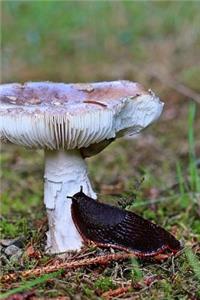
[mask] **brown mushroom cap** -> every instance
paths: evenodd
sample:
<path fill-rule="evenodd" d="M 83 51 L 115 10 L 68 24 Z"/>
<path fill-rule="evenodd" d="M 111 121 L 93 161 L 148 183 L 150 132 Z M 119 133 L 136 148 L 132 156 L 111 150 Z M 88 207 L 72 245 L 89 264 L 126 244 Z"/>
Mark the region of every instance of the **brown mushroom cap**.
<path fill-rule="evenodd" d="M 98 102 L 97 105 L 102 103 L 102 107 L 106 106 L 118 99 L 130 96 L 134 97 L 146 93 L 140 84 L 128 81 L 115 81 L 113 82 L 101 82 L 85 84 L 86 83 L 71 84 L 47 82 L 28 82 L 24 84 L 2 84 L 0 90 L 2 103 L 14 105 L 27 105 L 41 107 L 46 105 L 49 109 L 52 108 L 55 112 L 55 107 L 62 106 L 66 108 L 72 105 L 78 105 L 86 103 L 91 104 Z"/>
<path fill-rule="evenodd" d="M 86 84 L 72 84 L 45 82 L 30 82 L 23 84 L 19 84 L 13 83 L 0 85 L 0 92 L 1 107 L 0 111 L 1 123 L 0 130 L 2 138 L 14 143 L 31 147 L 39 148 L 58 149 L 63 148 L 67 149 L 86 148 L 92 144 L 114 139 L 119 132 L 127 132 L 136 133 L 148 125 L 159 116 L 162 110 L 162 105 L 158 98 L 150 92 L 146 92 L 139 84 L 128 81 L 115 81 L 113 82 L 101 82 Z"/>

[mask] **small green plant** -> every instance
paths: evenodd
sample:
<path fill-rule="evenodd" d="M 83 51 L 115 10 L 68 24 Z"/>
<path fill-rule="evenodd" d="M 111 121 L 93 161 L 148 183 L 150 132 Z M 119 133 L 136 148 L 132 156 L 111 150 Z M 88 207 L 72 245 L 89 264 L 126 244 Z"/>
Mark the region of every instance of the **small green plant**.
<path fill-rule="evenodd" d="M 132 258 L 131 261 L 132 265 L 131 276 L 133 282 L 137 282 L 141 280 L 143 276 L 142 272 L 140 268 L 139 263 L 135 258 Z"/>
<path fill-rule="evenodd" d="M 95 288 L 99 289 L 103 292 L 105 292 L 112 288 L 116 287 L 115 286 L 111 278 L 109 277 L 101 277 L 97 279 L 94 285 L 95 287 Z"/>
<path fill-rule="evenodd" d="M 84 293 L 88 298 L 89 300 L 94 294 L 94 292 L 91 288 L 84 284 L 82 287 Z"/>
<path fill-rule="evenodd" d="M 200 263 L 197 257 L 192 251 L 192 250 L 188 248 L 187 247 L 185 251 L 186 255 L 186 256 L 191 267 L 195 275 L 198 279 L 200 282 Z"/>
<path fill-rule="evenodd" d="M 0 231 L 1 238 L 14 238 L 20 235 L 27 236 L 29 231 L 28 221 L 26 218 L 22 218 L 18 220 L 17 220 L 13 223 L 5 219 L 4 218 L 1 222 L 1 226 Z"/>

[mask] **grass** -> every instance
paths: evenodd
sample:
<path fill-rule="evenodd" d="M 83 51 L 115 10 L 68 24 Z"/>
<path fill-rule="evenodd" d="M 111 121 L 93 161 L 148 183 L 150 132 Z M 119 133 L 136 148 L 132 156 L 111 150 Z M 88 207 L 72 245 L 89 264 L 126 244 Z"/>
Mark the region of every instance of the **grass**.
<path fill-rule="evenodd" d="M 189 108 L 189 120 L 188 125 L 189 129 L 188 134 L 189 152 L 189 168 L 190 184 L 191 190 L 196 191 L 196 192 L 200 193 L 200 179 L 196 163 L 195 144 L 194 131 L 194 127 L 195 111 L 195 105 L 193 104 L 191 104 Z"/>
<path fill-rule="evenodd" d="M 195 275 L 200 282 L 200 263 L 196 256 L 194 254 L 191 250 L 192 249 L 186 249 L 186 255 L 189 263 L 192 268 Z"/>
<path fill-rule="evenodd" d="M 197 261 L 199 253 L 197 241 L 200 235 L 199 229 L 200 225 L 198 214 L 199 205 L 197 185 L 192 186 L 192 182 L 199 182 L 190 175 L 190 168 L 191 158 L 196 160 L 195 145 L 196 122 L 197 112 L 193 105 L 188 107 L 189 125 L 188 134 L 188 158 L 179 162 L 182 167 L 177 171 L 174 163 L 172 169 L 168 165 L 168 173 L 158 180 L 159 170 L 155 166 L 159 162 L 155 161 L 143 164 L 143 155 L 139 159 L 136 154 L 133 160 L 138 159 L 138 169 L 128 168 L 126 161 L 132 162 L 132 148 L 138 149 L 141 140 L 118 141 L 98 156 L 91 159 L 90 170 L 96 189 L 99 193 L 99 198 L 103 201 L 118 205 L 119 199 L 123 199 L 126 207 L 160 224 L 175 234 L 187 246 L 186 251 L 179 257 L 167 261 L 161 264 L 132 260 L 117 264 L 113 263 L 104 267 L 94 267 L 82 268 L 77 271 L 54 276 L 41 277 L 37 280 L 33 279 L 23 282 L 18 282 L 18 289 L 15 284 L 9 284 L 9 293 L 13 294 L 20 291 L 36 291 L 38 297 L 44 295 L 49 298 L 58 295 L 82 295 L 83 299 L 97 299 L 102 293 L 120 286 L 128 282 L 132 282 L 132 288 L 126 295 L 134 295 L 138 297 L 154 299 L 175 299 L 177 296 L 182 299 L 187 299 L 188 295 L 198 296 L 198 283 L 199 269 Z M 43 242 L 45 227 L 40 234 L 38 222 L 46 215 L 41 199 L 40 183 L 42 170 L 42 154 L 37 159 L 37 164 L 31 160 L 33 154 L 24 149 L 16 150 L 24 157 L 23 162 L 15 159 L 16 153 L 15 147 L 7 146 L 2 151 L 3 164 L 3 170 L 10 166 L 11 170 L 16 169 L 20 180 L 27 181 L 29 176 L 33 176 L 31 189 L 24 183 L 19 186 L 16 176 L 12 176 L 9 171 L 3 181 L 4 189 L 3 197 L 6 201 L 2 207 L 3 220 L 1 225 L 2 237 L 7 238 L 25 235 L 25 245 L 30 242 L 42 253 L 42 259 L 38 260 L 27 256 L 25 251 L 21 261 L 3 265 L 3 272 L 7 273 L 16 270 L 24 270 L 32 268 L 37 264 L 42 265 L 50 260 L 43 253 Z M 114 186 L 120 179 L 123 183 L 123 189 L 114 196 L 106 194 L 105 182 L 110 186 Z M 147 278 L 152 276 L 156 278 L 148 292 L 144 282 Z M 28 168 L 27 175 L 23 178 L 23 174 L 26 164 Z M 126 160 L 119 160 L 120 155 L 127 156 Z M 15 189 L 17 193 L 17 200 L 21 196 L 21 201 L 15 201 Z M 140 291 L 136 287 L 136 282 L 141 284 Z M 199 177 L 199 170 L 191 172 Z M 150 128 L 143 141 L 151 134 Z M 166 162 L 162 162 L 160 168 L 164 169 Z M 174 183 L 170 189 L 171 175 Z M 166 150 L 160 141 L 161 150 Z M 106 177 L 102 179 L 105 172 L 106 165 Z M 27 202 L 28 198 L 36 200 Z M 187 196 L 187 206 L 184 201 Z M 104 166 L 100 163 L 104 160 Z M 25 207 L 29 210 L 25 213 Z M 140 148 L 142 152 L 144 145 Z M 12 197 L 9 197 L 9 190 Z M 192 161 L 192 166 L 196 168 Z M 120 178 L 121 173 L 124 178 Z"/>
<path fill-rule="evenodd" d="M 199 2 L 170 2 L 92 1 L 63 2 L 45 1 L 2 1 L 2 81 L 46 80 L 65 81 L 90 81 L 122 78 L 139 81 L 155 90 L 166 102 L 164 114 L 159 122 L 147 129 L 135 140 L 122 139 L 115 142 L 98 155 L 88 160 L 89 172 L 99 200 L 129 209 L 163 226 L 184 243 L 186 249 L 180 256 L 169 259 L 162 263 L 133 260 L 111 263 L 105 266 L 90 266 L 73 271 L 57 273 L 21 281 L 2 283 L 2 297 L 33 290 L 37 297 L 55 298 L 59 296 L 78 297 L 82 299 L 100 299 L 103 293 L 130 283 L 132 288 L 125 294 L 124 298 L 151 300 L 158 299 L 199 299 L 199 254 L 200 222 L 199 218 L 200 178 L 199 170 L 200 144 L 200 116 L 199 107 L 192 100 L 185 97 L 149 75 L 149 70 L 155 70 L 161 79 L 170 78 L 192 88 L 195 92 L 199 92 L 198 44 L 200 39 L 198 27 L 199 17 Z M 2 145 L 1 159 L 1 238 L 24 237 L 23 257 L 17 261 L 2 262 L 2 273 L 29 269 L 45 265 L 52 259 L 44 254 L 44 244 L 46 227 L 45 218 L 46 214 L 43 204 L 43 151 L 31 151 L 12 145 Z M 101 249 L 88 249 L 85 254 L 93 256 L 103 253 Z M 35 257 L 27 255 L 27 249 L 31 244 L 35 250 Z M 156 277 L 150 286 L 145 285 L 146 279 Z"/>
<path fill-rule="evenodd" d="M 178 160 L 177 165 L 177 174 L 179 185 L 180 192 L 181 196 L 181 204 L 183 208 L 186 208 L 189 204 L 189 200 L 190 202 L 188 195 L 189 191 L 199 194 L 200 194 L 200 179 L 198 169 L 196 162 L 195 147 L 195 141 L 193 127 L 194 127 L 195 113 L 195 106 L 196 105 L 192 104 L 189 107 L 188 129 L 189 127 L 188 133 L 189 155 L 188 176 L 188 180 L 186 183 L 184 178 L 184 174 L 182 170 L 181 164 Z"/>
<path fill-rule="evenodd" d="M 61 272 L 62 271 L 60 271 L 49 274 L 46 274 L 40 277 L 33 280 L 27 281 L 26 281 L 20 285 L 20 286 L 9 291 L 1 295 L 0 294 L 0 299 L 4 299 L 14 294 L 29 290 L 37 285 L 41 284 L 49 280 L 58 276 Z"/>

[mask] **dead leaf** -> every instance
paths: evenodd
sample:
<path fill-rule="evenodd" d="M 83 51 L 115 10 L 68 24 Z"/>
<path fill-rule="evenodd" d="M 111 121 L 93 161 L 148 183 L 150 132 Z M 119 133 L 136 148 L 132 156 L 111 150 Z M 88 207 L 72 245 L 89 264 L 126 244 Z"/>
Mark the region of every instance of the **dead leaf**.
<path fill-rule="evenodd" d="M 33 258 L 37 259 L 41 258 L 41 256 L 40 252 L 33 247 L 33 245 L 30 245 L 30 247 L 29 245 L 25 251 L 25 253 L 29 258 Z"/>

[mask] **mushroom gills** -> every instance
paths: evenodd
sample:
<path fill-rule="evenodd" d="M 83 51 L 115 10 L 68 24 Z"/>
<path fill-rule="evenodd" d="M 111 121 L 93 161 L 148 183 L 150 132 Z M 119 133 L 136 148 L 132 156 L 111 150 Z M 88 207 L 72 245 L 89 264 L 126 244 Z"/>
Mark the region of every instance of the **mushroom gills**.
<path fill-rule="evenodd" d="M 86 195 L 81 191 L 72 196 L 72 203 L 71 207 L 72 217 L 76 227 L 86 244 L 92 242 L 101 247 L 111 247 L 127 251 L 132 252 L 139 256 L 154 256 L 168 250 L 174 253 L 181 249 L 180 242 L 171 234 L 161 227 L 143 218 L 132 212 L 128 211 L 106 204 L 95 201 Z"/>

